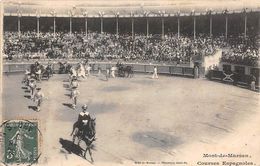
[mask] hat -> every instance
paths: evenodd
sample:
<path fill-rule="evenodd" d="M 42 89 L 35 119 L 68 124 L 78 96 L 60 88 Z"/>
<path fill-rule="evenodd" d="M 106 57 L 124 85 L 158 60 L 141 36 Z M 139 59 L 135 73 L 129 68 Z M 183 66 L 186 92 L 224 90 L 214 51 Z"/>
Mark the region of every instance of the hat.
<path fill-rule="evenodd" d="M 85 103 L 82 107 L 82 109 L 86 110 L 88 107 L 87 103 L 86 105 Z"/>

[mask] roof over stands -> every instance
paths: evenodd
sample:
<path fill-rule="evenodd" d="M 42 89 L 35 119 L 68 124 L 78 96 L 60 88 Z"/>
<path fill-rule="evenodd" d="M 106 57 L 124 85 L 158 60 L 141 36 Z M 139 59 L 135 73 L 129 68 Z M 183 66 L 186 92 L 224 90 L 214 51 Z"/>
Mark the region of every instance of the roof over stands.
<path fill-rule="evenodd" d="M 245 11 L 249 12 L 254 11 L 252 12 L 260 11 L 260 0 L 128 0 L 130 1 L 122 0 L 62 0 L 18 0 L 6 0 L 4 3 L 4 16 L 21 16 L 58 17 L 117 17 L 151 17 L 174 16 L 181 15 L 179 16 L 191 15 L 192 12 L 195 15 L 205 15 L 209 13 L 210 10 L 212 14 L 220 14 L 226 10 L 230 13 L 240 13 Z"/>

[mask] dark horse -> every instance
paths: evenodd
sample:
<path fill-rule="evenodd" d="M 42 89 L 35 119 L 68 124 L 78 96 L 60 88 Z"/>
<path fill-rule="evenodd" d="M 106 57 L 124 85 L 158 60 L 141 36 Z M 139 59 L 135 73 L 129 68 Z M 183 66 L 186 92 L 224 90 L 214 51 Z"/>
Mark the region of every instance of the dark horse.
<path fill-rule="evenodd" d="M 52 75 L 53 77 L 54 70 L 53 72 L 53 67 L 51 65 L 47 65 L 46 67 L 43 66 L 41 67 L 42 73 L 41 72 L 42 76 L 40 77 L 45 78 L 48 80 Z"/>
<path fill-rule="evenodd" d="M 116 66 L 118 69 L 118 75 L 121 77 L 132 77 L 133 75 L 133 67 L 129 65 L 124 66 L 123 64 L 119 64 L 119 62 Z"/>
<path fill-rule="evenodd" d="M 37 62 L 36 63 L 31 65 L 30 68 L 31 77 L 39 81 L 41 81 L 42 75 L 42 74 L 45 70 L 45 67 Z"/>
<path fill-rule="evenodd" d="M 96 132 L 95 128 L 96 122 L 95 124 L 95 119 L 93 119 L 91 118 L 88 122 L 87 124 L 80 125 L 78 121 L 73 124 L 73 130 L 71 134 L 72 136 L 73 134 L 73 143 L 75 143 L 75 139 L 78 138 L 78 145 L 79 145 L 81 140 L 83 140 L 85 142 L 86 146 L 86 148 L 84 152 L 84 158 L 86 158 L 86 154 L 88 150 L 91 160 L 91 162 L 95 162 L 94 161 L 92 157 L 92 155 L 91 148 L 93 147 L 92 143 L 96 140 L 95 136 Z"/>
<path fill-rule="evenodd" d="M 59 66 L 59 70 L 58 73 L 61 74 L 68 74 L 72 66 L 71 65 L 66 63 L 58 62 Z"/>

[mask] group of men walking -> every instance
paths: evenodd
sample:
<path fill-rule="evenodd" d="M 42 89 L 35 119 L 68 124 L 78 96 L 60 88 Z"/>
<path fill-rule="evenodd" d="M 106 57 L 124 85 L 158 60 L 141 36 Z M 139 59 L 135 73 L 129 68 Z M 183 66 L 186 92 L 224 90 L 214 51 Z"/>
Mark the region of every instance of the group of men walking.
<path fill-rule="evenodd" d="M 40 81 L 40 80 L 36 79 L 39 78 L 34 76 L 35 74 L 31 72 L 33 71 L 26 70 L 25 73 L 24 80 L 23 78 L 22 84 L 23 82 L 27 90 L 29 90 L 30 95 L 29 98 L 33 101 L 37 103 L 36 106 L 36 111 L 40 112 L 39 111 L 42 109 L 40 108 L 44 97 L 44 92 L 43 94 L 42 90 L 39 85 Z M 37 62 L 34 64 L 36 68 L 39 63 Z"/>

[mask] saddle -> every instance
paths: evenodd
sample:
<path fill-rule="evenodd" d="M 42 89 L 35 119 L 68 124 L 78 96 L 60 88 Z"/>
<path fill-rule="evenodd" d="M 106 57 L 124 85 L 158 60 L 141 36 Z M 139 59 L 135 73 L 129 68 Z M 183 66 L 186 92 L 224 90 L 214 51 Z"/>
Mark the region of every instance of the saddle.
<path fill-rule="evenodd" d="M 85 124 L 78 122 L 80 121 L 78 121 L 74 123 L 74 127 L 79 129 L 78 130 L 75 134 L 76 135 L 82 139 L 84 138 L 91 142 L 95 140 L 96 139 L 94 134 L 94 136 L 91 135 L 89 130 L 88 129 L 88 124 L 83 125 Z"/>

